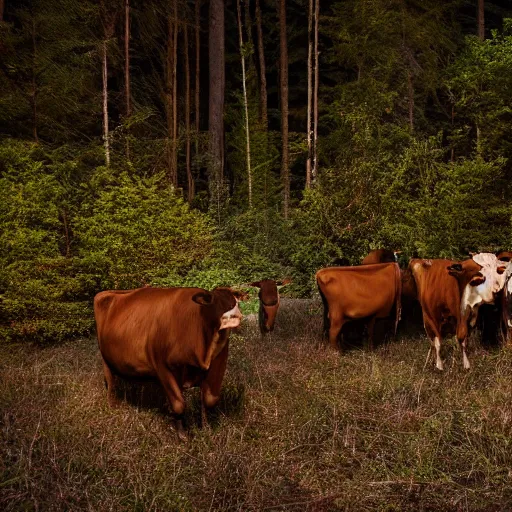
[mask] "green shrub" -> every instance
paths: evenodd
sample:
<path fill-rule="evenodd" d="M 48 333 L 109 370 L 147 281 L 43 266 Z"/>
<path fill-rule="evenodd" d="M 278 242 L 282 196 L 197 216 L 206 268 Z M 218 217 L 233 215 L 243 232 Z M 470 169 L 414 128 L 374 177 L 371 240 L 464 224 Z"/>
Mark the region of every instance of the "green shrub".
<path fill-rule="evenodd" d="M 164 177 L 141 178 L 123 173 L 116 175 L 104 169 L 99 169 L 91 189 L 98 191 L 85 200 L 73 225 L 80 242 L 80 258 L 89 273 L 97 277 L 102 288 L 132 288 L 146 285 L 167 286 L 180 284 L 192 266 L 210 254 L 212 245 L 212 229 L 206 217 L 188 206 L 165 182 Z"/>
<path fill-rule="evenodd" d="M 142 178 L 99 168 L 94 173 L 80 172 L 79 166 L 65 155 L 61 161 L 43 152 L 39 146 L 8 141 L 0 145 L 1 176 L 0 181 L 0 294 L 0 332 L 6 339 L 20 339 L 44 342 L 89 334 L 93 327 L 92 299 L 99 290 L 110 288 L 131 288 L 146 285 L 168 286 L 182 284 L 192 266 L 210 254 L 212 246 L 212 229 L 206 216 L 190 209 L 171 189 L 162 177 Z"/>

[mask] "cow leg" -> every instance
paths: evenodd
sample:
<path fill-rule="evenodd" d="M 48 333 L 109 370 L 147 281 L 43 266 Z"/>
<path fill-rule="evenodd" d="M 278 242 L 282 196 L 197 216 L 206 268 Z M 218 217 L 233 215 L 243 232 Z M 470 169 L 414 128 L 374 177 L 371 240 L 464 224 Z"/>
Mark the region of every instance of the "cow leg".
<path fill-rule="evenodd" d="M 115 407 L 119 405 L 115 392 L 115 377 L 107 363 L 103 359 L 103 366 L 104 380 L 107 391 L 108 402 L 111 407 Z"/>
<path fill-rule="evenodd" d="M 329 340 L 331 348 L 335 350 L 338 349 L 338 345 L 337 340 L 338 340 L 338 336 L 345 322 L 342 315 L 336 315 L 332 314 L 329 319 L 330 320 L 329 333 Z M 340 344 L 340 353 L 342 350 Z"/>
<path fill-rule="evenodd" d="M 201 384 L 201 415 L 202 425 L 204 426 L 208 425 L 206 412 L 206 408 L 211 408 L 216 405 L 220 398 L 220 391 L 227 364 L 228 354 L 229 350 L 227 342 L 226 345 L 218 355 L 212 362 L 206 376 Z"/>
<path fill-rule="evenodd" d="M 373 341 L 374 331 L 376 320 L 376 316 L 373 316 L 370 321 L 368 325 L 368 347 L 370 351 L 374 351 L 374 343 Z"/>
<path fill-rule="evenodd" d="M 441 342 L 442 338 L 440 333 L 435 324 L 428 316 L 424 315 L 423 319 L 426 332 L 434 346 L 436 354 L 436 366 L 441 372 L 444 368 L 440 353 L 441 351 Z"/>
<path fill-rule="evenodd" d="M 163 387 L 167 397 L 169 405 L 175 417 L 175 422 L 177 434 L 180 439 L 185 441 L 187 438 L 183 425 L 183 415 L 185 407 L 185 401 L 181 390 L 172 372 L 165 368 L 161 368 L 158 372 L 158 377 Z"/>
<path fill-rule="evenodd" d="M 469 359 L 468 359 L 466 351 L 467 345 L 467 340 L 469 332 L 468 326 L 468 322 L 467 318 L 463 316 L 459 321 L 456 336 L 461 349 L 464 369 L 469 369 L 470 367 Z M 475 320 L 476 322 L 476 315 Z"/>
<path fill-rule="evenodd" d="M 466 350 L 467 346 L 467 338 L 463 339 L 465 340 L 458 340 L 461 348 L 463 361 L 463 365 L 464 369 L 470 369 L 470 365 L 469 360 L 467 356 Z"/>

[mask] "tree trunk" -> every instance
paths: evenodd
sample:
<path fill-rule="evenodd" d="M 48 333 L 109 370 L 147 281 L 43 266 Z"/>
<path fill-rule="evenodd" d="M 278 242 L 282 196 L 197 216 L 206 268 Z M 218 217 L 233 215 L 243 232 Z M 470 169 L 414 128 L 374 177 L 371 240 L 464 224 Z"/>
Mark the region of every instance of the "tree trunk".
<path fill-rule="evenodd" d="M 108 96 L 107 79 L 108 75 L 107 62 L 107 40 L 105 39 L 102 44 L 102 86 L 103 122 L 103 134 L 105 154 L 105 160 L 106 166 L 110 166 L 109 122 L 108 109 Z"/>
<path fill-rule="evenodd" d="M 4 7 L 5 3 L 4 0 L 0 0 L 0 21 L 1 23 L 4 19 Z"/>
<path fill-rule="evenodd" d="M 195 48 L 196 52 L 195 67 L 195 129 L 196 133 L 195 142 L 195 154 L 197 159 L 199 152 L 199 144 L 200 122 L 200 0 L 195 0 Z"/>
<path fill-rule="evenodd" d="M 288 216 L 290 197 L 289 153 L 288 142 L 289 137 L 288 126 L 288 63 L 287 40 L 286 9 L 286 0 L 279 0 L 279 15 L 280 37 L 280 89 L 281 111 L 282 158 L 281 163 L 281 177 L 283 188 L 283 213 L 286 220 Z"/>
<path fill-rule="evenodd" d="M 225 84 L 225 47 L 224 0 L 211 0 L 209 18 L 209 83 L 210 87 L 209 104 L 209 168 L 210 206 L 217 210 L 220 219 L 220 207 L 222 199 L 224 160 L 224 122 L 223 118 L 224 110 Z"/>
<path fill-rule="evenodd" d="M 306 173 L 306 189 L 311 187 L 312 148 L 311 145 L 311 127 L 312 105 L 312 74 L 313 66 L 312 62 L 313 46 L 312 36 L 313 18 L 313 0 L 309 0 L 308 5 L 308 55 L 307 78 L 307 124 L 306 128 L 307 136 L 307 150 Z"/>
<path fill-rule="evenodd" d="M 455 160 L 455 152 L 454 143 L 452 140 L 451 145 L 451 154 L 450 161 L 453 163 Z M 451 115 L 451 119 L 452 133 L 453 131 L 453 130 L 455 114 L 454 106 L 452 104 Z"/>
<path fill-rule="evenodd" d="M 71 253 L 70 252 L 70 238 L 69 227 L 67 218 L 66 209 L 62 210 L 62 218 L 64 227 L 64 231 L 66 244 L 66 255 L 65 253 L 66 258 L 69 258 Z"/>
<path fill-rule="evenodd" d="M 167 163 L 169 175 L 169 180 L 174 186 L 176 182 L 173 153 L 173 146 L 174 134 L 173 129 L 174 125 L 173 122 L 173 70 L 173 21 L 171 16 L 169 15 L 167 19 L 167 45 L 166 52 L 165 75 L 166 116 L 167 132 Z"/>
<path fill-rule="evenodd" d="M 413 81 L 410 70 L 407 70 L 407 75 L 408 95 L 409 123 L 411 132 L 415 131 L 414 130 L 414 90 Z"/>
<path fill-rule="evenodd" d="M 266 67 L 265 62 L 262 26 L 262 17 L 261 13 L 260 0 L 256 0 L 256 19 L 258 43 L 258 56 L 260 72 L 260 119 L 265 130 L 265 132 L 268 128 L 267 99 Z"/>
<path fill-rule="evenodd" d="M 480 124 L 477 120 L 475 124 L 476 132 L 476 151 L 477 155 L 481 157 L 482 155 L 482 140 Z"/>
<path fill-rule="evenodd" d="M 188 187 L 187 185 L 188 199 L 189 204 L 193 200 L 195 192 L 194 187 L 194 182 L 191 167 L 191 151 L 190 128 L 190 76 L 189 53 L 188 26 L 184 25 L 184 49 L 185 71 L 185 128 L 186 142 L 185 140 L 186 148 L 186 168 Z"/>
<path fill-rule="evenodd" d="M 39 142 L 37 126 L 37 95 L 36 70 L 36 59 L 37 55 L 36 36 L 36 30 L 35 21 L 33 18 L 32 23 L 32 42 L 33 46 L 32 65 L 32 88 L 30 98 L 32 110 L 33 135 L 35 142 Z"/>
<path fill-rule="evenodd" d="M 315 0 L 314 32 L 314 80 L 313 103 L 313 163 L 311 175 L 311 184 L 314 185 L 318 171 L 318 156 L 317 152 L 318 130 L 318 102 L 319 80 L 319 21 L 320 0 Z"/>
<path fill-rule="evenodd" d="M 125 32 L 124 36 L 125 64 L 125 104 L 126 116 L 127 118 L 131 116 L 131 106 L 130 83 L 130 57 L 129 53 L 130 35 L 130 0 L 125 0 Z M 126 139 L 126 157 L 128 161 L 130 158 L 130 149 L 128 137 Z"/>
<path fill-rule="evenodd" d="M 178 156 L 177 139 L 178 135 L 177 120 L 177 100 L 178 96 L 177 79 L 177 58 L 178 36 L 179 29 L 178 24 L 178 18 L 177 0 L 174 0 L 174 14 L 173 45 L 173 83 L 172 87 L 173 95 L 172 93 L 173 109 L 173 132 L 172 147 L 173 169 L 173 184 L 176 189 L 178 186 Z"/>
<path fill-rule="evenodd" d="M 244 100 L 245 124 L 246 134 L 246 148 L 247 168 L 248 190 L 248 200 L 249 208 L 252 208 L 252 177 L 251 170 L 250 147 L 250 142 L 249 119 L 247 94 L 246 83 L 245 58 L 244 54 L 242 26 L 241 13 L 240 0 L 237 0 L 237 14 L 239 38 L 240 56 L 241 58 L 242 74 L 243 96 Z"/>
<path fill-rule="evenodd" d="M 100 2 L 101 20 L 103 28 L 102 55 L 102 97 L 103 119 L 103 134 L 105 153 L 105 158 L 106 166 L 110 166 L 110 140 L 109 125 L 108 102 L 108 76 L 107 47 L 109 39 L 113 36 L 117 17 L 120 12 L 116 10 L 112 11 L 108 10 L 106 0 L 101 0 Z"/>
<path fill-rule="evenodd" d="M 478 37 L 482 42 L 485 38 L 485 25 L 484 4 L 484 0 L 478 0 L 478 12 L 477 16 L 478 22 Z"/>

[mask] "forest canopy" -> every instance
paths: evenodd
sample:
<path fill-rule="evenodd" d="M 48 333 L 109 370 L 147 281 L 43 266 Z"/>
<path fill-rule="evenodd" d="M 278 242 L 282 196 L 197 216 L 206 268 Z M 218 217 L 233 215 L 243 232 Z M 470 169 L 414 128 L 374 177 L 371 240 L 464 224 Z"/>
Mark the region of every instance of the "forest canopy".
<path fill-rule="evenodd" d="M 100 289 L 182 285 L 207 287 L 241 284 L 263 278 L 294 277 L 288 292 L 301 296 L 312 294 L 314 271 L 340 256 L 355 264 L 374 247 L 400 248 L 405 256 L 464 258 L 470 250 L 489 251 L 511 247 L 512 67 L 512 9 L 508 1 L 360 0 L 327 1 L 311 0 L 188 0 L 3 0 L 0 5 L 0 328 L 6 339 L 58 340 L 89 333 L 93 325 L 90 301 Z"/>

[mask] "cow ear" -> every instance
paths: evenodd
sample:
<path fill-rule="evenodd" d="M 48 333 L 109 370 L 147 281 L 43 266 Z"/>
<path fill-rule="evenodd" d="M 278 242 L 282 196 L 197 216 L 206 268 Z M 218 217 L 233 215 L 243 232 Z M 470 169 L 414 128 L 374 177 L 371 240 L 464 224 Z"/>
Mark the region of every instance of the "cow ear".
<path fill-rule="evenodd" d="M 481 273 L 477 273 L 471 280 L 469 284 L 472 286 L 478 286 L 482 284 L 486 281 L 486 279 Z"/>
<path fill-rule="evenodd" d="M 455 263 L 448 267 L 447 268 L 449 275 L 456 277 L 460 276 L 463 270 L 462 265 L 459 263 Z"/>
<path fill-rule="evenodd" d="M 498 257 L 499 261 L 506 262 L 510 262 L 511 260 L 512 259 L 508 256 L 501 256 L 499 259 Z"/>
<path fill-rule="evenodd" d="M 254 282 L 249 284 L 248 286 L 254 287 L 258 287 L 258 289 L 261 285 L 261 283 L 259 280 L 258 282 Z"/>
<path fill-rule="evenodd" d="M 212 304 L 213 300 L 213 296 L 211 293 L 207 292 L 200 292 L 195 294 L 192 298 L 192 300 L 198 304 L 203 305 L 208 305 Z"/>
<path fill-rule="evenodd" d="M 239 290 L 231 290 L 232 293 L 238 301 L 244 301 L 249 299 L 250 298 L 249 293 L 244 292 Z"/>

